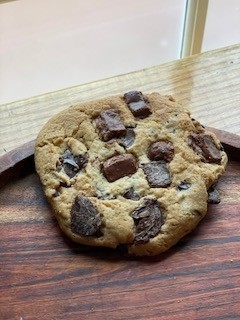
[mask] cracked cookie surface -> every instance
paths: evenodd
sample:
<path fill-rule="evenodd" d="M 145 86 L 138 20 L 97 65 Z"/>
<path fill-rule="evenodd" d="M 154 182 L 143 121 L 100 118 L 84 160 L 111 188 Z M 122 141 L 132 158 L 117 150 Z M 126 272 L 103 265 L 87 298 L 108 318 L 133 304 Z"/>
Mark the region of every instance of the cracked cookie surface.
<path fill-rule="evenodd" d="M 46 195 L 62 230 L 74 241 L 91 246 L 103 246 L 115 248 L 119 245 L 125 245 L 129 253 L 137 255 L 155 255 L 167 250 L 193 229 L 207 212 L 207 205 L 211 200 L 215 184 L 225 169 L 227 162 L 227 157 L 215 135 L 206 131 L 197 121 L 191 118 L 188 109 L 175 102 L 172 97 L 163 96 L 158 93 L 143 94 L 138 91 L 132 91 L 121 95 L 113 96 L 72 106 L 50 119 L 40 132 L 36 141 L 35 156 L 35 164 Z"/>

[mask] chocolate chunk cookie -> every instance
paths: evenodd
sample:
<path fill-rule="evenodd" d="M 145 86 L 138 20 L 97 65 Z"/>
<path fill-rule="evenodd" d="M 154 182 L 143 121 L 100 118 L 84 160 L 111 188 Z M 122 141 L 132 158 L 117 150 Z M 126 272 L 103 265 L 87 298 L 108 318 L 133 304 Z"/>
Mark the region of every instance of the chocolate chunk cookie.
<path fill-rule="evenodd" d="M 207 131 L 195 120 L 191 119 L 189 111 L 178 103 L 171 97 L 163 96 L 158 93 L 144 94 L 139 91 L 131 91 L 126 93 L 73 106 L 50 119 L 40 132 L 36 141 L 35 156 L 36 169 L 40 177 L 46 195 L 62 230 L 74 241 L 91 246 L 104 246 L 114 248 L 123 245 L 127 247 L 130 254 L 141 255 L 156 255 L 170 248 L 195 227 L 207 212 L 208 203 L 218 203 L 220 199 L 215 187 L 216 183 L 225 169 L 227 162 L 227 157 L 215 135 Z"/>

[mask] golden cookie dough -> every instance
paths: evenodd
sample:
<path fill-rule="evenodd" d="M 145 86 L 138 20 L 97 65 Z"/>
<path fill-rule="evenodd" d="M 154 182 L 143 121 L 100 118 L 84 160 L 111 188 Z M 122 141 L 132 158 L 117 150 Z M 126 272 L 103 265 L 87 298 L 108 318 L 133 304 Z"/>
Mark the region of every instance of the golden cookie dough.
<path fill-rule="evenodd" d="M 50 119 L 40 132 L 37 138 L 35 152 L 35 164 L 47 198 L 51 205 L 61 228 L 72 240 L 89 246 L 101 246 L 115 248 L 120 245 L 125 245 L 130 254 L 139 255 L 156 255 L 170 248 L 195 227 L 207 212 L 208 192 L 217 181 L 226 168 L 227 157 L 215 135 L 206 131 L 198 122 L 190 117 L 189 111 L 170 96 L 163 96 L 158 93 L 144 94 L 134 91 L 123 95 L 113 96 L 72 106 Z"/>

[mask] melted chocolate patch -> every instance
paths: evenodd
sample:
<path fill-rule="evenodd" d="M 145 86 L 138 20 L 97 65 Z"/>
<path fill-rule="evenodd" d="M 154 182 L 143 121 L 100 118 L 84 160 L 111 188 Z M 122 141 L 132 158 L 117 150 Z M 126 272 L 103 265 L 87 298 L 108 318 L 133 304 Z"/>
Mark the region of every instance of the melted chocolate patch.
<path fill-rule="evenodd" d="M 67 149 L 63 155 L 63 156 L 59 158 L 61 165 L 58 165 L 56 169 L 59 172 L 63 166 L 64 172 L 71 178 L 73 178 L 79 171 L 83 169 L 83 168 L 86 164 L 88 160 L 87 156 L 85 154 L 74 156 L 73 155 L 70 149 Z"/>
<path fill-rule="evenodd" d="M 214 139 L 210 135 L 198 133 L 191 133 L 188 138 L 188 143 L 191 148 L 200 156 L 201 160 L 207 163 L 215 163 L 219 164 L 221 161 L 221 156 L 219 148 L 215 145 Z"/>
<path fill-rule="evenodd" d="M 148 155 L 149 159 L 154 161 L 163 160 L 167 162 L 169 162 L 173 159 L 174 153 L 174 149 L 173 144 L 169 141 L 159 141 L 152 144 L 151 144 L 148 150 Z"/>
<path fill-rule="evenodd" d="M 103 163 L 103 172 L 105 176 L 109 182 L 112 182 L 125 176 L 134 174 L 137 170 L 137 166 L 136 161 L 133 155 L 131 154 L 121 154 L 123 155 L 118 155 L 111 158 L 110 158 Z"/>
<path fill-rule="evenodd" d="M 156 236 L 159 232 L 163 223 L 163 217 L 162 210 L 159 204 L 156 200 L 152 199 L 147 199 L 144 203 L 133 211 L 132 216 L 135 225 L 136 231 L 134 242 L 137 244 L 141 244 L 146 243 L 152 238 Z"/>
<path fill-rule="evenodd" d="M 166 163 L 163 161 L 154 161 L 141 165 L 146 176 L 146 178 L 151 188 L 164 188 L 168 187 L 171 183 L 171 178 Z"/>
<path fill-rule="evenodd" d="M 151 114 L 151 111 L 150 106 L 147 100 L 143 95 L 142 92 L 136 91 L 131 91 L 124 94 L 124 99 L 126 102 L 130 110 L 135 117 L 141 118 L 145 118 Z"/>
<path fill-rule="evenodd" d="M 121 121 L 118 111 L 114 109 L 110 109 L 108 110 L 102 111 L 100 115 L 96 120 L 96 125 L 99 131 L 101 136 L 104 141 L 107 141 L 113 138 L 118 138 L 125 135 L 126 133 L 126 129 L 124 125 Z"/>
<path fill-rule="evenodd" d="M 98 236 L 102 233 L 100 231 L 101 221 L 100 214 L 87 197 L 81 195 L 77 195 L 73 203 L 71 210 L 71 229 L 73 232 L 78 234 L 82 236 Z"/>
<path fill-rule="evenodd" d="M 123 198 L 124 196 L 127 200 L 128 199 L 136 201 L 140 199 L 140 197 L 135 191 L 133 187 L 130 188 L 130 189 L 123 194 Z"/>

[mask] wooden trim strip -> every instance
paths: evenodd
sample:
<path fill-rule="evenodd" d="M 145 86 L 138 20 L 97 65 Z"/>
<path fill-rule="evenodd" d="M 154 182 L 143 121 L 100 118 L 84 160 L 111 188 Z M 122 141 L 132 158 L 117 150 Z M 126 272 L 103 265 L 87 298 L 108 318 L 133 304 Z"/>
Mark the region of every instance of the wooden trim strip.
<path fill-rule="evenodd" d="M 34 153 L 35 139 L 11 151 L 0 157 L 0 188 L 13 180 L 19 178 L 28 174 L 34 170 Z"/>
<path fill-rule="evenodd" d="M 185 21 L 184 25 L 183 38 L 181 52 L 181 58 L 183 58 L 191 55 L 196 54 L 201 52 L 202 43 L 204 32 L 207 13 L 208 5 L 208 0 L 187 0 L 185 15 Z"/>

